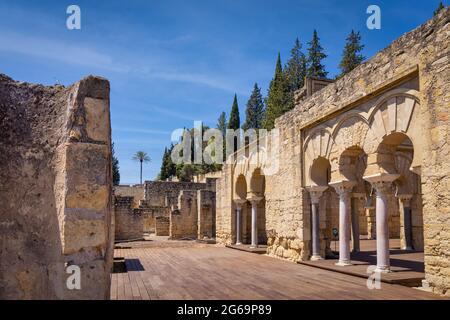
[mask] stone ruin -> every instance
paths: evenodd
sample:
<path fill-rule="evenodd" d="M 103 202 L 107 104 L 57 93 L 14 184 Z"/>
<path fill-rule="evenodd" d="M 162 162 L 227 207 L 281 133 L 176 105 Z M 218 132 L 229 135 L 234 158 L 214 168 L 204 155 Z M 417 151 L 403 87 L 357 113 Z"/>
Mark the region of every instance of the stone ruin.
<path fill-rule="evenodd" d="M 279 138 L 268 144 L 269 148 L 251 153 L 251 145 L 240 149 L 223 168 L 221 177 L 217 182 L 217 243 L 227 245 L 234 244 L 267 245 L 267 254 L 292 261 L 318 260 L 328 258 L 332 252 L 330 244 L 335 237 L 333 229 L 339 230 L 339 265 L 343 268 L 351 264 L 350 253 L 350 237 L 356 249 L 359 244 L 359 236 L 377 240 L 377 270 L 383 272 L 390 271 L 389 238 L 400 238 L 402 249 L 423 251 L 425 275 L 423 286 L 436 293 L 450 295 L 450 190 L 449 142 L 450 66 L 450 8 L 447 7 L 429 21 L 401 37 L 351 72 L 333 82 L 310 79 L 303 90 L 295 93 L 295 108 L 275 120 L 275 128 L 279 130 Z M 271 159 L 267 163 L 260 159 Z"/>
<path fill-rule="evenodd" d="M 118 186 L 114 188 L 115 208 L 116 223 L 115 228 L 115 237 L 117 241 L 142 239 L 145 233 L 153 233 L 158 236 L 167 236 L 171 239 L 211 239 L 215 237 L 215 179 L 207 178 L 205 183 L 181 182 L 147 181 L 144 185 L 128 186 Z"/>
<path fill-rule="evenodd" d="M 113 249 L 112 173 L 111 168 L 111 135 L 109 105 L 109 82 L 101 78 L 90 76 L 68 87 L 58 86 L 47 87 L 15 81 L 0 73 L 0 282 L 0 299 L 105 299 L 109 297 Z M 68 277 L 77 272 L 68 267 L 79 267 L 80 287 L 75 289 L 67 284 Z"/>

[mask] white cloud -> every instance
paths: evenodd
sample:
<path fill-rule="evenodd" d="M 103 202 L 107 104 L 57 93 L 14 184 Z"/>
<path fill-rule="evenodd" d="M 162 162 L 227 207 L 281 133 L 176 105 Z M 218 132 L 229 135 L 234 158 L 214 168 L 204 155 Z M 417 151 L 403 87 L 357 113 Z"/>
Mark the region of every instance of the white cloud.
<path fill-rule="evenodd" d="M 116 62 L 111 56 L 104 54 L 90 48 L 74 44 L 70 44 L 46 38 L 38 37 L 33 37 L 13 32 L 3 31 L 0 34 L 0 51 L 33 56 L 51 60 L 54 60 L 70 64 L 99 68 L 119 72 L 125 72 L 129 71 L 129 67 Z"/>

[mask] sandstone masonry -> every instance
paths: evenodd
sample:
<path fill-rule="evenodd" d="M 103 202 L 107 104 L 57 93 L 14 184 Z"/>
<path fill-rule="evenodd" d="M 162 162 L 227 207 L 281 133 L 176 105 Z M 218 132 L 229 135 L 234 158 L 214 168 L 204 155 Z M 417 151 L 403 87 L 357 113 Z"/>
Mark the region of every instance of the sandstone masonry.
<path fill-rule="evenodd" d="M 15 81 L 0 73 L 0 279 L 0 299 L 107 299 L 109 294 L 114 238 L 112 201 L 111 140 L 109 105 L 109 82 L 104 79 L 90 76 L 69 87 L 58 86 L 48 87 Z M 67 290 L 67 267 L 74 265 L 81 269 L 81 290 Z"/>

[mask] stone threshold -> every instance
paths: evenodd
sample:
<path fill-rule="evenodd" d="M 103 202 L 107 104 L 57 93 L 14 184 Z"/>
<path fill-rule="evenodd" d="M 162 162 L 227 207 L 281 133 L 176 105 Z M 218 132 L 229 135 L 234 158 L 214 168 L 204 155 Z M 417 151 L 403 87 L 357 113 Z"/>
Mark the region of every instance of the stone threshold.
<path fill-rule="evenodd" d="M 336 259 L 323 259 L 325 260 L 313 261 L 297 261 L 298 264 L 304 265 L 325 270 L 362 278 L 368 279 L 370 275 L 367 271 L 367 268 L 372 264 L 362 261 L 351 261 L 353 265 L 344 267 L 334 265 L 339 261 Z M 425 277 L 424 273 L 405 269 L 392 267 L 393 271 L 388 273 L 381 273 L 381 282 L 400 285 L 408 287 L 420 287 Z"/>
<path fill-rule="evenodd" d="M 244 244 L 240 245 L 226 245 L 227 248 L 243 251 L 251 253 L 262 254 L 266 254 L 267 252 L 267 246 L 265 245 L 260 245 L 256 248 L 251 248 L 250 245 Z"/>

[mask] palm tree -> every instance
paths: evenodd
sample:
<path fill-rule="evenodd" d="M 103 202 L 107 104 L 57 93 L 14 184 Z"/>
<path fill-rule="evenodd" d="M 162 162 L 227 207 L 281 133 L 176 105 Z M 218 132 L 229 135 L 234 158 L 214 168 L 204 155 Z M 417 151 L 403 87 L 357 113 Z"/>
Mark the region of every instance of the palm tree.
<path fill-rule="evenodd" d="M 142 186 L 142 171 L 143 163 L 146 162 L 151 162 L 151 158 L 146 154 L 148 153 L 141 151 L 137 151 L 139 152 L 136 152 L 132 159 L 140 162 L 140 183 Z"/>

